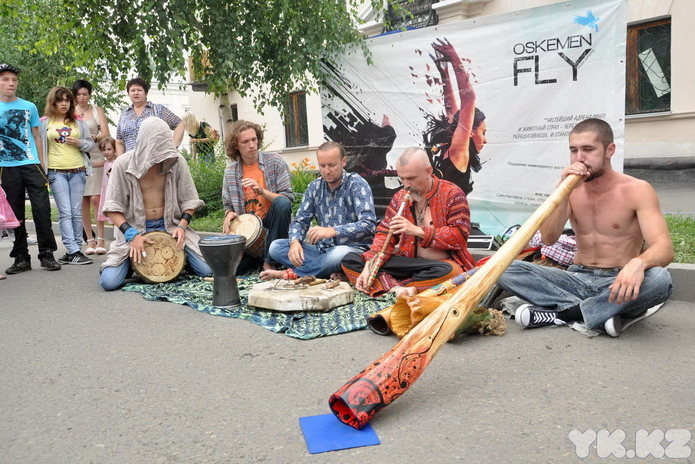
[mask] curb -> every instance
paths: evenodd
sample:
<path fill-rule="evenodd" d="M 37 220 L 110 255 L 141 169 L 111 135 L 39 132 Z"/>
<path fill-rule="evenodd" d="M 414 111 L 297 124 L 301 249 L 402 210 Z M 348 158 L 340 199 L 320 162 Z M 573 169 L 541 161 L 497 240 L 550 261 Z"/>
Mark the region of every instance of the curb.
<path fill-rule="evenodd" d="M 667 268 L 672 277 L 674 288 L 673 292 L 670 298 L 676 300 L 693 303 L 695 303 L 695 286 L 691 283 L 695 282 L 695 264 L 677 263 L 672 263 Z M 476 249 L 470 249 L 471 252 L 476 261 L 494 253 L 491 251 Z M 108 224 L 105 228 L 105 238 L 108 240 L 113 240 L 113 227 Z M 201 238 L 219 234 L 221 233 L 197 231 Z M 27 223 L 27 230 L 31 232 L 35 232 L 33 220 Z M 54 222 L 53 225 L 53 230 L 59 234 L 59 224 Z"/>

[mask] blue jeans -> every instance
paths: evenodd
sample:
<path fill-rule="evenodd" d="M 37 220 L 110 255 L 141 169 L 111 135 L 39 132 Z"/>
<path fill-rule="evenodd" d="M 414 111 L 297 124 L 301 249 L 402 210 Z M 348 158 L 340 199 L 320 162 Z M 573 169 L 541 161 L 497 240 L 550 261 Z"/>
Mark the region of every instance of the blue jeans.
<path fill-rule="evenodd" d="M 86 175 L 84 171 L 78 172 L 59 172 L 49 168 L 48 178 L 56 205 L 59 213 L 59 225 L 63 243 L 69 253 L 74 253 L 79 251 L 82 244 L 82 233 L 83 229 L 82 214 L 82 198 L 84 195 Z"/>
<path fill-rule="evenodd" d="M 289 239 L 279 239 L 272 242 L 269 248 L 269 254 L 272 259 L 288 268 L 294 268 L 295 273 L 299 276 L 313 275 L 319 278 L 328 278 L 332 273 L 341 272 L 341 261 L 344 256 L 351 252 L 361 253 L 365 251 L 358 248 L 347 246 L 336 246 L 331 248 L 324 252 L 320 250 L 314 245 L 306 243 L 302 243 L 305 258 L 302 266 L 295 268 L 288 257 L 290 246 Z"/>
<path fill-rule="evenodd" d="M 619 314 L 628 317 L 633 317 L 666 300 L 672 292 L 673 287 L 670 273 L 663 267 L 654 267 L 647 270 L 637 299 L 617 304 L 607 301 L 610 294 L 610 288 L 621 268 L 605 269 L 592 268 L 579 265 L 571 265 L 566 272 L 560 269 L 541 266 L 518 260 L 513 262 L 500 278 L 497 283 L 504 289 L 535 305 L 561 311 L 578 307 L 581 311 L 585 324 L 591 329 L 602 328 L 604 323 L 612 317 Z"/>
<path fill-rule="evenodd" d="M 104 290 L 109 291 L 115 290 L 122 286 L 126 278 L 132 274 L 132 267 L 129 257 L 117 266 L 104 268 L 100 277 L 100 283 Z M 194 273 L 199 276 L 212 276 L 212 271 L 203 258 L 190 249 L 186 246 L 184 249 L 187 259 L 187 267 Z M 155 231 L 165 231 L 164 222 L 163 218 L 146 221 L 146 232 Z"/>

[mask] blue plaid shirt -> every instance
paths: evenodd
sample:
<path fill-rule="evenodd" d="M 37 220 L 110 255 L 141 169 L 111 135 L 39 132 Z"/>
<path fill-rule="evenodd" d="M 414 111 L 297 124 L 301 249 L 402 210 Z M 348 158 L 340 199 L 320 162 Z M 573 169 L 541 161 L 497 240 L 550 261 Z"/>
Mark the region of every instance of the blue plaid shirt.
<path fill-rule="evenodd" d="M 125 151 L 133 150 L 135 147 L 136 140 L 142 121 L 149 117 L 155 116 L 164 120 L 169 126 L 172 131 L 183 121 L 163 105 L 154 103 L 147 101 L 140 115 L 136 114 L 132 103 L 121 115 L 117 127 L 117 132 L 116 139 L 124 140 Z"/>
<path fill-rule="evenodd" d="M 322 251 L 334 246 L 343 245 L 366 249 L 370 247 L 377 224 L 372 193 L 368 184 L 359 174 L 344 172 L 341 184 L 336 189 L 331 191 L 323 179 L 319 178 L 310 183 L 305 193 L 298 211 L 290 226 L 289 237 L 290 241 L 297 239 L 303 241 L 314 217 L 318 224 L 324 227 L 333 227 L 337 234 L 334 238 L 321 240 L 315 245 Z"/>

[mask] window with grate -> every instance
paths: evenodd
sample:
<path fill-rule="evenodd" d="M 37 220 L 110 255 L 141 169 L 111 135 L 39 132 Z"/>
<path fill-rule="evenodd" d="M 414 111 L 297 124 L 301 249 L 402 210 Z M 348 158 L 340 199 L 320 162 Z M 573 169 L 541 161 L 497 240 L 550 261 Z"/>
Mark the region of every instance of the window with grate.
<path fill-rule="evenodd" d="M 286 147 L 291 147 L 304 146 L 308 145 L 308 128 L 306 102 L 306 92 L 290 92 L 285 113 L 285 125 Z"/>
<path fill-rule="evenodd" d="M 627 36 L 626 97 L 626 114 L 631 115 L 669 111 L 671 99 L 671 18 L 629 26 Z"/>
<path fill-rule="evenodd" d="M 386 14 L 389 26 L 389 31 L 401 30 L 402 28 L 417 29 L 438 24 L 438 17 L 436 13 L 432 8 L 432 4 L 438 2 L 438 0 L 391 0 L 389 4 Z"/>

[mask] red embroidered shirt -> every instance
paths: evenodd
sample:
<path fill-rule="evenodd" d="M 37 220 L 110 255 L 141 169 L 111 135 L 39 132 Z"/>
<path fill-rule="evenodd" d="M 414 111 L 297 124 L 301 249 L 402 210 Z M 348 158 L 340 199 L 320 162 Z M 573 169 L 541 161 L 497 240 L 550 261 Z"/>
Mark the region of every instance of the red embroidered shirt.
<path fill-rule="evenodd" d="M 416 241 L 416 237 L 403 234 L 397 255 L 408 257 L 416 257 L 416 246 L 445 250 L 449 252 L 452 259 L 458 263 L 465 271 L 475 267 L 475 261 L 467 248 L 467 241 L 470 231 L 470 211 L 465 193 L 456 185 L 448 181 L 439 179 L 433 175 L 434 180 L 433 187 L 427 195 L 427 200 L 430 207 L 433 227 L 421 226 L 425 233 L 425 237 Z M 388 234 L 391 219 L 396 215 L 405 194 L 405 190 L 400 190 L 393 197 L 386 211 L 384 219 L 379 223 L 371 248 L 361 255 L 366 262 L 381 250 Z M 402 215 L 414 224 L 414 204 L 404 210 Z M 386 259 L 391 256 L 398 237 L 394 235 L 386 251 Z"/>

